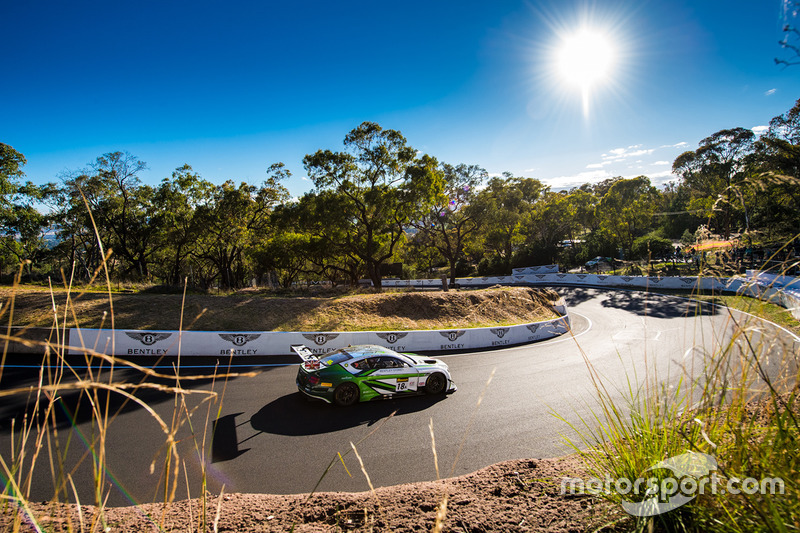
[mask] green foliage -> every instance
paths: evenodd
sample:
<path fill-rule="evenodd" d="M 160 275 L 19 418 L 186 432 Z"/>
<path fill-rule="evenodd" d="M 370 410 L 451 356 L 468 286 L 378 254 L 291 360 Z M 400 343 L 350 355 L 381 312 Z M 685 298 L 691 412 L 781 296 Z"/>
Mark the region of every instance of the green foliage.
<path fill-rule="evenodd" d="M 367 275 L 377 289 L 381 287 L 381 265 L 388 261 L 405 238 L 405 230 L 415 213 L 422 212 L 442 194 L 443 183 L 436 159 L 426 155 L 416 158 L 416 152 L 397 130 L 384 130 L 375 123 L 365 122 L 344 137 L 345 152 L 322 150 L 304 157 L 304 165 L 318 192 L 336 196 L 336 205 L 330 207 L 336 212 L 326 223 L 337 225 L 338 231 L 329 234 L 331 246 L 339 253 L 356 258 L 363 263 Z"/>
<path fill-rule="evenodd" d="M 265 181 L 258 186 L 230 179 L 219 185 L 207 181 L 185 164 L 155 187 L 139 181 L 146 164 L 125 151 L 104 154 L 86 168 L 62 177 L 62 184 L 38 187 L 21 181 L 25 157 L 6 144 L 0 146 L 0 265 L 11 268 L 28 261 L 27 273 L 70 271 L 80 280 L 92 279 L 110 249 L 109 274 L 117 280 L 180 285 L 185 278 L 193 288 L 235 288 L 248 285 L 252 279 L 290 283 L 303 278 L 353 284 L 366 277 L 379 287 L 383 265 L 402 261 L 415 276 L 438 276 L 444 267 L 452 279 L 478 270 L 481 274 L 508 274 L 513 267 L 553 263 L 572 269 L 594 257 L 643 258 L 668 252 L 665 238 L 692 244 L 713 234 L 741 235 L 741 242 L 784 242 L 800 232 L 800 99 L 789 111 L 772 119 L 768 131 L 757 139 L 748 128 L 725 128 L 703 139 L 696 149 L 681 154 L 672 165 L 680 180 L 657 190 L 646 176 L 627 179 L 617 177 L 567 190 L 552 190 L 537 179 L 517 177 L 510 173 L 489 179 L 486 171 L 477 165 L 441 163 L 429 155 L 420 155 L 401 133 L 367 121 L 346 134 L 342 151 L 318 150 L 302 160 L 315 189 L 292 201 L 282 182 L 291 176 L 281 162 L 268 168 Z M 52 247 L 43 238 L 48 230 L 61 239 Z M 649 237 L 656 230 L 660 239 Z"/>
<path fill-rule="evenodd" d="M 632 257 L 635 259 L 655 259 L 670 256 L 674 251 L 671 240 L 664 238 L 658 231 L 654 231 L 636 239 L 633 244 L 632 251 Z"/>

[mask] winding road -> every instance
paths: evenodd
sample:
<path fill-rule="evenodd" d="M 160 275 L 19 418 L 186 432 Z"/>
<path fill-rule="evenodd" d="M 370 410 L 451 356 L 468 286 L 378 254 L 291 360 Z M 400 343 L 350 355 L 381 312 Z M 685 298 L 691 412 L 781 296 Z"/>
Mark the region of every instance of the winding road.
<path fill-rule="evenodd" d="M 442 398 L 417 397 L 363 404 L 346 409 L 306 400 L 295 389 L 296 365 L 281 366 L 281 360 L 243 361 L 261 372 L 258 376 L 214 383 L 207 380 L 182 385 L 214 389 L 224 396 L 222 407 L 202 405 L 193 413 L 194 437 L 187 424 L 179 431 L 180 473 L 176 498 L 197 497 L 201 489 L 200 449 L 206 454 L 208 491 L 275 493 L 303 493 L 313 491 L 364 491 L 370 488 L 351 444 L 355 446 L 374 487 L 437 479 L 430 430 L 432 424 L 440 476 L 461 475 L 503 460 L 560 456 L 571 452 L 561 435 L 577 438 L 566 422 L 578 425 L 590 418 L 596 395 L 588 364 L 598 372 L 610 393 L 620 399 L 629 394 L 629 380 L 635 384 L 653 378 L 674 388 L 688 377 L 702 379 L 702 359 L 720 345 L 743 342 L 743 336 L 732 340 L 733 320 L 743 320 L 744 315 L 677 297 L 620 290 L 561 288 L 572 317 L 572 334 L 534 344 L 498 350 L 441 356 L 448 364 L 460 390 Z M 116 402 L 111 409 L 122 408 L 111 424 L 107 437 L 109 506 L 120 506 L 163 499 L 164 433 L 151 414 L 131 403 Z M 52 499 L 54 491 L 49 455 L 57 443 L 83 503 L 93 503 L 93 466 L 84 441 L 93 439 L 89 405 L 75 406 L 75 395 L 63 395 L 65 408 L 55 414 L 59 434 L 44 442 L 33 478 L 31 500 Z M 0 403 L 0 452 L 5 459 L 11 457 L 11 419 L 16 419 L 15 440 L 29 399 L 16 397 Z M 761 321 L 750 328 L 752 336 L 781 339 L 780 343 L 760 343 L 775 352 L 799 347 L 788 333 Z M 10 359 L 0 384 L 3 389 L 35 383 L 36 374 Z M 137 392 L 169 425 L 175 406 L 175 397 L 157 391 Z M 183 358 L 184 369 L 199 373 L 209 373 L 209 368 L 186 368 L 214 362 L 213 358 Z M 71 488 L 62 486 L 60 499 L 74 501 Z M 200 396 L 187 396 L 188 410 L 199 404 Z M 128 371 L 117 371 L 116 380 L 136 375 Z M 208 420 L 208 430 L 203 441 L 202 426 Z"/>

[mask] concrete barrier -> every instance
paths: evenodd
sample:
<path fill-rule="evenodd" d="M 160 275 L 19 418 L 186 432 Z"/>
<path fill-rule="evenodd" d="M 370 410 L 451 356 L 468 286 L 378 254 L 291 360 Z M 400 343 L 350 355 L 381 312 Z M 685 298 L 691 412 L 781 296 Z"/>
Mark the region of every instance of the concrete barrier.
<path fill-rule="evenodd" d="M 34 328 L 12 327 L 10 336 L 20 340 L 8 340 L 6 353 L 21 354 L 33 354 L 44 355 L 45 351 L 44 343 L 49 341 L 53 344 L 57 344 L 56 336 L 52 329 L 48 328 Z M 0 340 L 0 351 L 5 349 L 6 343 Z M 1 330 L 4 335 L 8 332 L 5 327 Z"/>
<path fill-rule="evenodd" d="M 444 330 L 329 332 L 254 332 L 160 331 L 120 330 L 113 332 L 108 330 L 84 329 L 70 331 L 70 355 L 83 353 L 82 346 L 111 355 L 126 357 L 175 355 L 194 356 L 259 356 L 292 354 L 291 345 L 304 344 L 316 354 L 323 354 L 349 345 L 362 344 L 379 344 L 401 352 L 441 352 L 482 349 L 523 344 L 555 337 L 569 331 L 570 321 L 565 303 L 561 300 L 554 307 L 561 317 L 552 320 L 502 327 L 452 329 Z"/>

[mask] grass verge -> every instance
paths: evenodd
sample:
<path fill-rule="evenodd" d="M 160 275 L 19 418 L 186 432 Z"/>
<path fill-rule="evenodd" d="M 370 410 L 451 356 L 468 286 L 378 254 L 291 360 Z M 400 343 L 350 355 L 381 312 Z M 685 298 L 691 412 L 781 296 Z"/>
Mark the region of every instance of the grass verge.
<path fill-rule="evenodd" d="M 593 380 L 597 402 L 590 415 L 572 426 L 573 434 L 566 440 L 583 458 L 591 482 L 573 482 L 572 490 L 593 494 L 622 507 L 629 515 L 627 528 L 636 531 L 694 532 L 765 531 L 786 532 L 800 530 L 800 424 L 798 343 L 789 333 L 768 331 L 756 317 L 728 311 L 725 340 L 697 357 L 698 368 L 687 362 L 680 380 L 669 384 L 653 370 L 644 383 L 630 375 L 623 394 L 611 389 L 585 353 L 584 361 Z M 798 324 L 785 309 L 745 297 L 685 294 L 685 296 L 737 309 L 768 319 L 796 333 Z"/>

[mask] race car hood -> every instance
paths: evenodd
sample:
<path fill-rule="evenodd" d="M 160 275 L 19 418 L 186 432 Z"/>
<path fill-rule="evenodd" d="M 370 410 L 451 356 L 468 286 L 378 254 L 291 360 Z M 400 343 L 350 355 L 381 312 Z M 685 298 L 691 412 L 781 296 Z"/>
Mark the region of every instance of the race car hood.
<path fill-rule="evenodd" d="M 416 364 L 421 365 L 433 365 L 442 367 L 446 369 L 448 368 L 447 364 L 440 360 L 439 359 L 423 357 L 415 354 L 403 354 L 407 357 L 413 360 Z"/>

